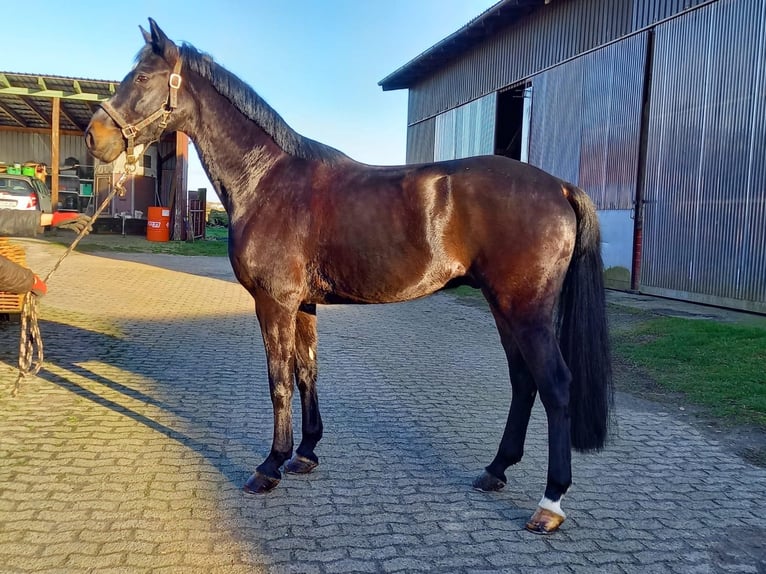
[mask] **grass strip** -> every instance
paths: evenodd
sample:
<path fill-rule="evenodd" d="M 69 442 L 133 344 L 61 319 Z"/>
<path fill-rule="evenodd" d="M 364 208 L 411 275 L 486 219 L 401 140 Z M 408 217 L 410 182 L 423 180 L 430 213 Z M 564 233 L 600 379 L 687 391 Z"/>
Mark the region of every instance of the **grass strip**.
<path fill-rule="evenodd" d="M 707 407 L 713 415 L 737 423 L 753 423 L 766 428 L 766 329 L 755 326 L 666 317 L 650 320 L 614 337 L 614 352 L 645 370 L 659 385 L 671 391 L 683 393 L 689 400 Z"/>

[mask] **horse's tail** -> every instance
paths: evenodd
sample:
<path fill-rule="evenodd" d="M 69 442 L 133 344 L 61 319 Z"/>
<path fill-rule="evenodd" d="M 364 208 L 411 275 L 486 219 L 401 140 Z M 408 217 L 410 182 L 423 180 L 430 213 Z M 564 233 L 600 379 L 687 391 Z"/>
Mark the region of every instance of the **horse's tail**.
<path fill-rule="evenodd" d="M 566 275 L 559 301 L 557 327 L 561 352 L 571 372 L 572 378 L 570 392 L 571 444 L 577 451 L 599 450 L 604 446 L 610 424 L 610 411 L 613 404 L 613 391 L 609 337 L 607 323 L 599 224 L 594 204 L 584 191 L 571 184 L 565 184 L 568 199 L 577 217 L 577 233 L 573 256 Z"/>

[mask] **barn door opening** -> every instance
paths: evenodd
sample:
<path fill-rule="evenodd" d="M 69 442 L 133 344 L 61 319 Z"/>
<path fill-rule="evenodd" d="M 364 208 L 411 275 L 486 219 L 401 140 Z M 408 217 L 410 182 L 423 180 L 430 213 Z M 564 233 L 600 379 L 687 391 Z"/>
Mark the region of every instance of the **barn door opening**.
<path fill-rule="evenodd" d="M 495 154 L 504 156 L 524 162 L 528 162 L 529 152 L 529 139 L 531 115 L 532 93 L 531 82 L 522 85 L 516 86 L 498 94 L 497 103 L 497 117 L 495 135 Z"/>

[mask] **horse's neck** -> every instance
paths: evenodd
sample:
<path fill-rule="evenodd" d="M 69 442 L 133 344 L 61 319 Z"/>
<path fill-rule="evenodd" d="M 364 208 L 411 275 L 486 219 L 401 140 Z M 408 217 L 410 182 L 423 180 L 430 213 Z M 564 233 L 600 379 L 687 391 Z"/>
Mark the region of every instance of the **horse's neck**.
<path fill-rule="evenodd" d="M 184 129 L 194 142 L 204 168 L 231 218 L 237 218 L 253 201 L 259 190 L 258 184 L 278 160 L 286 155 L 268 134 L 210 86 L 195 90 L 198 112 Z"/>

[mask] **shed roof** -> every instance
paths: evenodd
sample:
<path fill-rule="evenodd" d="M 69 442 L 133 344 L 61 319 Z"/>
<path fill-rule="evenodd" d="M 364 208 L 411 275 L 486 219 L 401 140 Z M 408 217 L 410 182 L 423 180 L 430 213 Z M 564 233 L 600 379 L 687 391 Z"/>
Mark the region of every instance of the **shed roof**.
<path fill-rule="evenodd" d="M 99 103 L 111 97 L 120 82 L 89 79 L 9 72 L 0 72 L 0 128 L 16 129 L 22 131 L 33 129 L 51 129 L 52 119 L 53 98 L 60 98 L 60 114 L 59 129 L 63 132 L 84 132 L 94 111 L 98 108 Z"/>
<path fill-rule="evenodd" d="M 378 83 L 384 91 L 409 88 L 423 78 L 490 36 L 500 29 L 519 20 L 540 6 L 549 3 L 553 0 L 501 0 L 459 29 L 383 79 Z"/>

